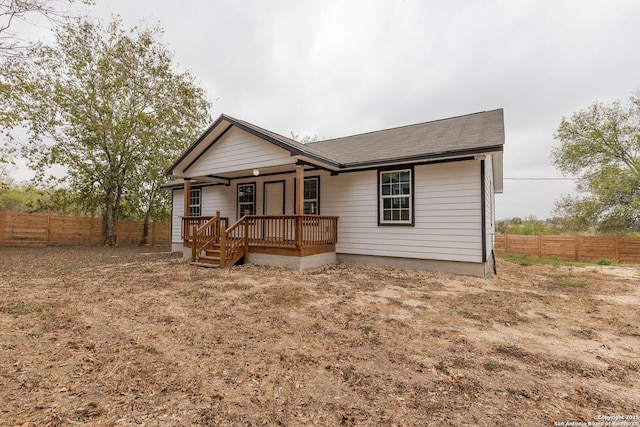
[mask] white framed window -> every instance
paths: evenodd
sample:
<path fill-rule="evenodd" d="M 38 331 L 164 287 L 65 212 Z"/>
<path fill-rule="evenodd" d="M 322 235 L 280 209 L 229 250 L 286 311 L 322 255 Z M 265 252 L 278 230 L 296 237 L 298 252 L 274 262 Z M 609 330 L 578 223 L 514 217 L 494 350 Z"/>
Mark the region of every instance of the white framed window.
<path fill-rule="evenodd" d="M 401 169 L 397 170 L 391 170 L 379 171 L 379 225 L 413 225 L 413 190 L 412 169 Z"/>
<path fill-rule="evenodd" d="M 250 215 L 255 215 L 256 195 L 256 187 L 255 183 L 247 183 L 245 184 L 238 184 L 237 189 L 237 218 L 243 217 L 245 210 L 248 210 Z"/>
<path fill-rule="evenodd" d="M 304 214 L 319 214 L 319 177 L 304 178 Z"/>
<path fill-rule="evenodd" d="M 201 216 L 201 189 L 190 189 L 189 196 L 189 216 Z"/>

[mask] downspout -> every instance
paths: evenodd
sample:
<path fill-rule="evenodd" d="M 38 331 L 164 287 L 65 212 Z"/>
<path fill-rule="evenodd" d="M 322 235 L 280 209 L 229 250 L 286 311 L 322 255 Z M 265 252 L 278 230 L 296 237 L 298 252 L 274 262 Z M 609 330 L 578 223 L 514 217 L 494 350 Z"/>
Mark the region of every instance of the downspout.
<path fill-rule="evenodd" d="M 486 194 L 485 171 L 485 160 L 483 157 L 480 163 L 480 170 L 481 192 L 481 222 L 482 244 L 482 262 L 485 263 L 487 262 L 487 247 L 486 224 Z"/>

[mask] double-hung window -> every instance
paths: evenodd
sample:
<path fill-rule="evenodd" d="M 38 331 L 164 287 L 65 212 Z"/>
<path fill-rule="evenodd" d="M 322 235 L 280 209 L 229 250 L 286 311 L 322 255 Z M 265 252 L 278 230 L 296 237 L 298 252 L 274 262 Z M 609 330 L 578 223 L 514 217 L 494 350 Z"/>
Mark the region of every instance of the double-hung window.
<path fill-rule="evenodd" d="M 201 216 L 201 189 L 190 189 L 189 196 L 189 216 Z"/>
<path fill-rule="evenodd" d="M 399 170 L 379 171 L 379 223 L 382 225 L 409 225 L 413 224 L 413 200 L 412 169 L 403 169 Z"/>
<path fill-rule="evenodd" d="M 304 214 L 319 214 L 319 177 L 313 177 L 311 178 L 304 178 Z"/>
<path fill-rule="evenodd" d="M 245 210 L 248 210 L 250 215 L 255 215 L 255 205 L 256 201 L 255 192 L 256 187 L 254 182 L 249 184 L 238 184 L 237 191 L 238 213 L 237 212 L 238 219 L 244 215 Z"/>

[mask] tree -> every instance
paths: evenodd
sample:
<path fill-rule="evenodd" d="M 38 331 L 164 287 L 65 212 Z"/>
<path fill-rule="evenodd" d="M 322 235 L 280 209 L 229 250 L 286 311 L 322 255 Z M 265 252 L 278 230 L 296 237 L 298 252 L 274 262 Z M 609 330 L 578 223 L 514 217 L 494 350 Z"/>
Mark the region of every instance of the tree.
<path fill-rule="evenodd" d="M 23 125 L 29 133 L 28 143 L 22 145 L 22 154 L 36 172 L 38 180 L 45 182 L 53 165 L 63 165 L 68 173 L 59 182 L 72 187 L 80 196 L 85 209 L 102 213 L 105 225 L 104 236 L 106 245 L 115 245 L 114 225 L 120 214 L 121 206 L 145 206 L 150 213 L 158 197 L 158 168 L 165 166 L 195 139 L 199 130 L 210 120 L 208 112 L 210 105 L 203 91 L 188 72 L 178 73 L 173 70 L 171 55 L 157 39 L 162 34 L 159 28 L 136 28 L 126 31 L 121 28 L 121 20 L 116 17 L 106 28 L 79 18 L 56 30 L 56 43 L 52 46 L 37 46 L 31 49 L 29 61 L 19 58 L 10 58 L 3 64 L 2 75 L 6 78 L 4 98 L 8 109 L 14 113 L 13 125 Z"/>
<path fill-rule="evenodd" d="M 60 23 L 69 15 L 69 11 L 62 7 L 64 3 L 73 3 L 75 0 L 0 0 L 0 57 L 16 55 L 32 46 L 26 39 L 13 30 L 13 26 L 16 21 L 29 22 L 30 17 L 35 16 L 43 17 L 54 23 Z M 94 4 L 94 0 L 80 0 L 81 3 L 88 4 Z"/>
<path fill-rule="evenodd" d="M 553 164 L 564 174 L 577 177 L 578 190 L 586 195 L 582 197 L 567 196 L 556 203 L 556 212 L 567 219 L 575 231 L 593 228 L 602 233 L 620 233 L 640 231 L 640 91 L 624 105 L 617 101 L 608 106 L 597 102 L 586 109 L 573 114 L 568 120 L 564 116 L 554 137 L 562 143 L 552 151 Z"/>

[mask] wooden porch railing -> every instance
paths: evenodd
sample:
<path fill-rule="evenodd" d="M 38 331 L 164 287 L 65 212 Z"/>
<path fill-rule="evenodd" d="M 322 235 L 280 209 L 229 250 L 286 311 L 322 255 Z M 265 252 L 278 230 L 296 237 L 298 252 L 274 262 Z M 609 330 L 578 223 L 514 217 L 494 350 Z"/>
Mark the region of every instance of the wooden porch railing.
<path fill-rule="evenodd" d="M 248 244 L 253 245 L 287 247 L 302 247 L 337 243 L 337 227 L 338 217 L 313 215 L 252 215 L 247 217 Z"/>
<path fill-rule="evenodd" d="M 183 217 L 183 238 L 185 242 L 191 242 L 192 252 L 192 261 L 196 262 L 202 252 L 209 247 L 216 244 L 220 244 L 220 267 L 233 265 L 248 252 L 249 245 L 272 247 L 285 247 L 298 248 L 321 245 L 328 245 L 337 243 L 338 233 L 337 229 L 338 217 L 313 215 L 250 215 L 246 214 L 231 226 L 227 226 L 229 220 L 220 217 L 218 212 L 215 217 Z"/>
<path fill-rule="evenodd" d="M 192 241 L 195 230 L 201 227 L 206 223 L 211 220 L 215 216 L 193 216 L 189 217 L 182 217 L 182 226 L 181 237 L 184 243 L 188 243 Z M 227 228 L 228 226 L 228 218 L 222 217 L 221 216 L 220 221 L 222 227 Z M 213 232 L 213 230 L 210 230 L 209 233 Z"/>

